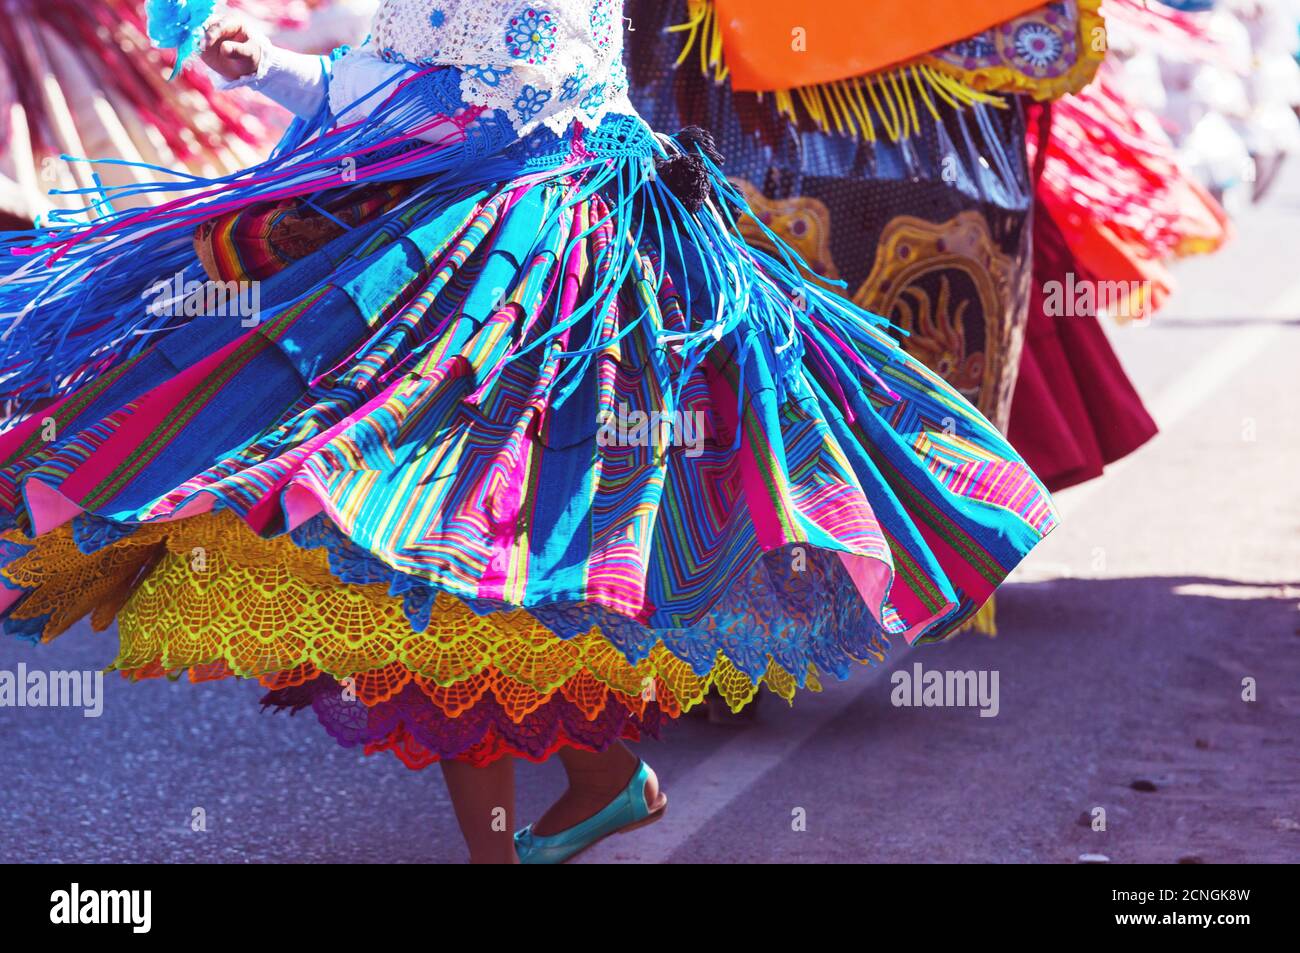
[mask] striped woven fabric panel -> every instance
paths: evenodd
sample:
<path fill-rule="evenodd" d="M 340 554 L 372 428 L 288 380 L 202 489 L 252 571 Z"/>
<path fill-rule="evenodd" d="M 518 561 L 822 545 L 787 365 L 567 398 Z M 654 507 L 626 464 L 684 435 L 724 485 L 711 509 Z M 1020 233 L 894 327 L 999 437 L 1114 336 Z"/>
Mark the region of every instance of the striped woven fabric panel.
<path fill-rule="evenodd" d="M 225 323 L 199 322 L 165 340 L 173 372 L 150 382 L 127 367 L 114 382 L 112 410 L 103 395 L 73 395 L 60 437 L 32 453 L 31 433 L 13 432 L 0 441 L 0 492 L 11 509 L 25 480 L 51 520 L 80 508 L 123 523 L 174 517 L 229 506 L 263 534 L 276 534 L 320 515 L 392 570 L 466 599 L 534 606 L 594 606 L 658 631 L 697 625 L 754 572 L 765 552 L 799 560 L 802 546 L 839 557 L 882 634 L 941 636 L 982 601 L 1056 520 L 1043 488 L 987 421 L 880 331 L 859 340 L 849 354 L 844 341 L 811 321 L 800 327 L 809 354 L 794 381 L 777 381 L 764 351 L 725 335 L 680 388 L 678 427 L 663 440 L 599 440 L 604 422 L 666 410 L 672 385 L 686 372 L 664 338 L 684 328 L 686 276 L 664 248 L 639 247 L 615 227 L 602 197 L 561 184 L 448 196 L 408 203 L 361 235 L 348 235 L 271 280 L 272 304 L 256 328 L 237 334 Z M 605 310 L 585 306 L 607 283 L 620 291 Z M 149 352 L 150 372 L 166 368 Z"/>

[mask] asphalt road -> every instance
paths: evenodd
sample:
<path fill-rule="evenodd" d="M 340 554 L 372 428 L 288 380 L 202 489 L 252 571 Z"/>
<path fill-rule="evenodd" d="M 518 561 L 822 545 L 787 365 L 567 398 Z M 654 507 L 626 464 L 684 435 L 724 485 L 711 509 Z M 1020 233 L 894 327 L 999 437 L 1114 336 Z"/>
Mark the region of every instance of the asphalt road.
<path fill-rule="evenodd" d="M 656 768 L 673 802 L 662 824 L 599 845 L 587 862 L 1075 861 L 1085 853 L 1116 861 L 1300 861 L 1300 491 L 1300 275 L 1293 252 L 1300 221 L 1300 169 L 1292 168 L 1266 206 L 1242 213 L 1237 241 L 1217 257 L 1180 265 L 1181 292 L 1155 323 L 1115 331 L 1118 349 L 1163 426 L 1162 436 L 1099 481 L 1059 496 L 1067 520 L 999 594 L 999 637 L 968 637 L 905 654 L 894 665 L 999 673 L 1000 711 L 984 719 L 973 709 L 893 707 L 887 667 L 800 699 L 792 709 L 769 697 L 754 726 L 740 730 L 688 719 L 640 750 Z M 0 709 L 0 750 L 5 796 L 0 802 L 0 860 L 76 862 L 457 862 L 464 856 L 439 771 L 410 772 L 389 756 L 369 759 L 335 745 L 311 718 L 261 715 L 253 684 L 128 683 L 107 678 L 104 717 L 91 720 L 69 710 Z M 94 669 L 113 658 L 113 635 L 86 629 L 40 649 L 0 642 L 0 668 Z M 558 765 L 520 767 L 521 816 L 537 815 L 562 787 Z M 1241 698 L 1247 678 L 1256 680 L 1256 701 Z M 1106 831 L 1091 827 L 1096 808 L 1105 810 Z M 191 829 L 196 808 L 206 815 L 206 831 Z"/>

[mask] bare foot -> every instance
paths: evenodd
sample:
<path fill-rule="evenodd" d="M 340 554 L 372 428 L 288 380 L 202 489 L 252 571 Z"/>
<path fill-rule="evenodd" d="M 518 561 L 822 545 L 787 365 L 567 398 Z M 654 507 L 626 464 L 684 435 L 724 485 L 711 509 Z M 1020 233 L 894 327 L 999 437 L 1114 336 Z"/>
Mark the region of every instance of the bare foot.
<path fill-rule="evenodd" d="M 562 750 L 558 755 L 565 767 L 569 783 L 568 789 L 532 828 L 538 836 L 553 836 L 590 818 L 607 806 L 628 786 L 641 761 L 622 744 L 617 744 L 601 754 L 571 748 Z M 646 805 L 652 814 L 662 811 L 668 800 L 660 789 L 657 777 L 647 766 L 648 776 L 643 793 Z"/>

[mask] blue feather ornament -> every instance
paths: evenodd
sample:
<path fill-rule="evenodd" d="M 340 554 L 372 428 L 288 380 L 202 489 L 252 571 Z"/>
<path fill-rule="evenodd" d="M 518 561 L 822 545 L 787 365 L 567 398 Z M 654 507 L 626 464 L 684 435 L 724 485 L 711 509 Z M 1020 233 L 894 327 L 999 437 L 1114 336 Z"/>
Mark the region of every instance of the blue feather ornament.
<path fill-rule="evenodd" d="M 175 66 L 169 79 L 175 79 L 188 59 L 196 53 L 203 33 L 203 25 L 215 10 L 216 0 L 146 0 L 147 33 L 152 43 L 159 48 L 177 50 L 177 58 Z"/>

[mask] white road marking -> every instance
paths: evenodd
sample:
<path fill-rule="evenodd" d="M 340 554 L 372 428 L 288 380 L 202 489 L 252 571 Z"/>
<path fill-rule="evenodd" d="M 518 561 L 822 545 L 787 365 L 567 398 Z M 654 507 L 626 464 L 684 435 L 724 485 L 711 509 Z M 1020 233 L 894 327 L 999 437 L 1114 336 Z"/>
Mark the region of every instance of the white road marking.
<path fill-rule="evenodd" d="M 613 863 L 633 859 L 639 863 L 660 863 L 706 828 L 711 821 L 767 773 L 795 753 L 819 731 L 869 691 L 881 691 L 880 683 L 911 650 L 905 646 L 892 650 L 887 664 L 855 673 L 850 681 L 841 683 L 828 676 L 822 680 L 830 683 L 819 696 L 801 692 L 792 710 L 750 729 L 738 729 L 736 737 L 722 745 L 683 775 L 659 779 L 670 801 L 665 818 L 651 827 L 622 836 L 617 834 L 583 854 L 575 863 Z M 784 706 L 784 702 L 770 696 L 764 702 L 764 706 Z"/>
<path fill-rule="evenodd" d="M 1248 325 L 1228 333 L 1223 345 L 1208 350 L 1171 385 L 1149 402 L 1149 410 L 1162 432 L 1169 432 L 1226 385 L 1256 358 L 1270 348 L 1288 330 L 1285 324 L 1277 323 Z M 1105 487 L 1113 484 L 1113 478 L 1141 459 L 1143 448 L 1106 468 L 1105 476 L 1062 493 L 1056 501 L 1062 522 L 1066 522 Z M 1271 317 L 1300 317 L 1300 284 L 1276 299 L 1264 313 Z"/>

